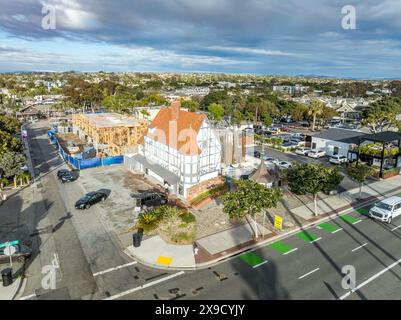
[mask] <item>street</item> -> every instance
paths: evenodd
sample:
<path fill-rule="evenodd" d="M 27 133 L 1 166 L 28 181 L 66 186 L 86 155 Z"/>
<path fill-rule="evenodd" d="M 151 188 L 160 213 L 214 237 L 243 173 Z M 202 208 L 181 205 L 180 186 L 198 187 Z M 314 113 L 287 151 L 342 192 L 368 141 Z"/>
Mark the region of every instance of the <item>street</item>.
<path fill-rule="evenodd" d="M 356 299 L 401 298 L 401 269 L 398 262 L 401 257 L 401 219 L 396 219 L 389 225 L 374 221 L 352 210 L 345 216 L 311 228 L 307 233 L 300 233 L 225 261 L 213 267 L 197 271 L 167 271 L 150 269 L 141 265 L 124 254 L 118 240 L 99 217 L 100 205 L 85 211 L 76 211 L 72 205 L 85 192 L 76 184 L 59 184 L 54 173 L 65 165 L 47 137 L 43 122 L 30 126 L 32 156 L 37 176 L 36 185 L 32 187 L 33 193 L 34 218 L 30 227 L 34 256 L 27 266 L 27 283 L 21 299 L 212 299 Z M 42 267 L 51 263 L 58 256 L 57 290 L 45 290 L 41 288 Z M 362 284 L 354 294 L 342 287 L 342 268 L 349 265 L 356 269 L 356 286 Z"/>

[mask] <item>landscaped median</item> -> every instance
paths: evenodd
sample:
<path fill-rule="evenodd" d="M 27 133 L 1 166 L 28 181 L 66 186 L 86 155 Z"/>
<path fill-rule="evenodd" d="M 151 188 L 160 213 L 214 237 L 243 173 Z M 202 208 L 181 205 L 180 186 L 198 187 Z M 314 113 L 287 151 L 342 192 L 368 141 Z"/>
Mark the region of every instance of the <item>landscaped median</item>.
<path fill-rule="evenodd" d="M 145 232 L 145 236 L 151 236 L 158 235 L 168 243 L 177 244 L 192 244 L 195 239 L 195 227 L 196 219 L 194 215 L 187 210 L 172 206 L 164 205 L 153 210 L 142 214 L 134 228 L 135 229 L 141 228 Z"/>

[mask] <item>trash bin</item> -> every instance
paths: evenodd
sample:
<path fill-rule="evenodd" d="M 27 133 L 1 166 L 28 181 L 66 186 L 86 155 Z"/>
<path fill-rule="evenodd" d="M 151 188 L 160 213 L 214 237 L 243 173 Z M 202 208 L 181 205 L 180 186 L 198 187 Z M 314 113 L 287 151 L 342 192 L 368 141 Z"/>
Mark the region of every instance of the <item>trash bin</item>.
<path fill-rule="evenodd" d="M 4 287 L 11 285 L 13 281 L 12 276 L 12 270 L 11 268 L 7 268 L 1 271 L 1 272 L 3 284 Z"/>
<path fill-rule="evenodd" d="M 134 235 L 133 233 L 133 246 L 135 247 L 139 247 L 141 243 L 141 235 L 139 233 L 135 233 Z"/>

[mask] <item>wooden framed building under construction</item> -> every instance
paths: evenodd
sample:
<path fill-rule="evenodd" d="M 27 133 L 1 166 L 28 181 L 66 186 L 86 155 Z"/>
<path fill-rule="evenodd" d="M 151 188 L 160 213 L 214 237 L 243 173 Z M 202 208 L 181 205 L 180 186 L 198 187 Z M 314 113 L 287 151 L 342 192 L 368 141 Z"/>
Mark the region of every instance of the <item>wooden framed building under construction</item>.
<path fill-rule="evenodd" d="M 149 123 L 147 120 L 134 118 L 136 117 L 128 116 L 115 113 L 103 113 L 101 114 L 76 114 L 72 116 L 73 132 L 75 134 L 88 143 L 92 143 L 97 152 L 101 156 L 110 155 L 108 156 L 122 155 L 131 152 L 135 152 L 139 141 L 146 133 Z"/>

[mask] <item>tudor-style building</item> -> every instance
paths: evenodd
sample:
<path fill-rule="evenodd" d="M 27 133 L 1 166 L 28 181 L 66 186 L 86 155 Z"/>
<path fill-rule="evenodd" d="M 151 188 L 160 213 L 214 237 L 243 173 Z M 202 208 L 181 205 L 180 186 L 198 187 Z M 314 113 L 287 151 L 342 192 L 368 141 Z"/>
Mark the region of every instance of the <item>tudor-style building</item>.
<path fill-rule="evenodd" d="M 142 144 L 139 153 L 125 158 L 131 168 L 154 178 L 163 185 L 167 182 L 170 186 L 170 191 L 181 198 L 190 200 L 196 195 L 221 182 L 219 175 L 221 167 L 221 146 L 217 135 L 211 127 L 206 115 L 181 110 L 180 101 L 174 101 L 170 108 L 161 109 L 149 127 Z"/>

